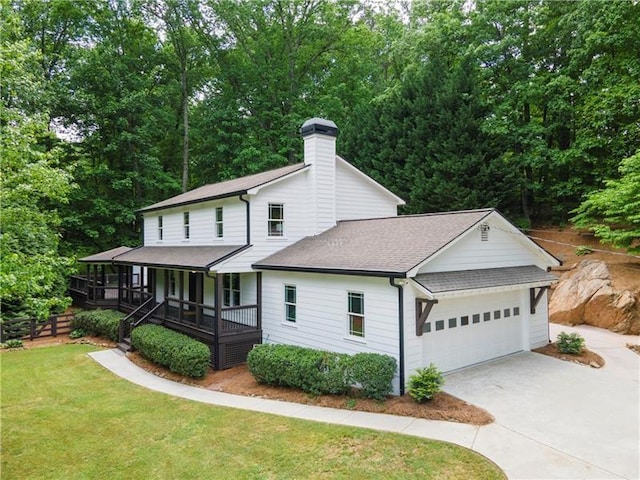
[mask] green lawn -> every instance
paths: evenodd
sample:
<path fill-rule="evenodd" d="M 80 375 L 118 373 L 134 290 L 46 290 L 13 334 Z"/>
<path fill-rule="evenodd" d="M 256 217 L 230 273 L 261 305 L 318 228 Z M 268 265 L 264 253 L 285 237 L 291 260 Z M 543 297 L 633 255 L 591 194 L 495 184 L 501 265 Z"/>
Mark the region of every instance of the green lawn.
<path fill-rule="evenodd" d="M 1 391 L 2 479 L 124 479 L 289 479 L 346 478 L 350 479 L 433 478 L 505 478 L 499 469 L 474 452 L 450 444 L 394 434 L 323 424 L 228 408 L 216 407 L 152 392 L 116 377 L 91 360 L 86 354 L 96 348 L 83 345 L 65 345 L 1 353 Z"/>

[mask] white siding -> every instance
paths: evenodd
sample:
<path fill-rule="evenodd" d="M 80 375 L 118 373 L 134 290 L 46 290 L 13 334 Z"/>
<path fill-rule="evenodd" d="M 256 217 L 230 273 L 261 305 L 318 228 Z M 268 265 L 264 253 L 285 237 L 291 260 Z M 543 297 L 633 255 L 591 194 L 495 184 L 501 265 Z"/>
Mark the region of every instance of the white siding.
<path fill-rule="evenodd" d="M 395 199 L 372 182 L 355 172 L 341 160 L 336 160 L 336 214 L 337 220 L 345 220 L 397 216 L 397 204 Z"/>
<path fill-rule="evenodd" d="M 311 134 L 304 137 L 304 155 L 305 163 L 311 166 L 308 176 L 309 182 L 309 189 L 307 193 L 311 204 L 311 209 L 307 212 L 314 224 L 314 230 L 309 234 L 318 234 L 334 226 L 336 221 L 336 168 L 335 164 L 336 138 L 332 136 L 320 134 Z"/>
<path fill-rule="evenodd" d="M 478 269 L 533 265 L 546 269 L 550 264 L 548 259 L 538 252 L 522 234 L 508 230 L 508 223 L 501 221 L 496 215 L 488 222 L 490 229 L 487 241 L 481 241 L 480 229 L 476 228 L 469 231 L 418 270 L 421 273 Z"/>
<path fill-rule="evenodd" d="M 305 237 L 313 234 L 314 220 L 310 214 L 308 175 L 302 174 L 260 189 L 258 194 L 250 197 L 251 235 L 251 241 L 252 247 L 216 267 L 218 272 L 250 272 L 252 264 Z M 268 212 L 269 203 L 284 204 L 284 235 L 280 237 L 269 237 L 267 228 Z"/>
<path fill-rule="evenodd" d="M 170 209 L 151 212 L 144 215 L 144 245 L 149 246 L 179 246 L 236 245 L 242 245 L 246 243 L 246 205 L 237 198 L 230 198 L 221 200 L 206 202 Z M 224 234 L 222 238 L 216 237 L 215 224 L 215 208 L 223 206 L 223 226 Z M 189 211 L 190 239 L 184 239 L 184 232 L 183 213 Z M 163 241 L 158 240 L 158 215 L 163 215 Z"/>
<path fill-rule="evenodd" d="M 263 307 L 262 312 L 263 342 L 268 343 L 291 344 L 300 346 L 352 354 L 360 352 L 369 352 L 392 355 L 398 361 L 399 336 L 397 290 L 389 285 L 387 278 L 381 278 L 284 272 L 263 272 Z M 351 339 L 348 334 L 347 295 L 349 291 L 364 293 L 365 317 L 365 339 Z M 284 284 L 296 286 L 297 321 L 293 324 L 284 320 Z M 397 378 L 395 382 L 396 391 L 398 391 Z"/>
<path fill-rule="evenodd" d="M 548 309 L 548 290 L 544 293 L 537 306 L 535 314 L 531 314 L 529 305 L 530 299 L 529 289 L 522 291 L 522 303 L 525 308 L 524 313 L 528 321 L 528 349 L 534 349 L 548 344 L 549 340 Z"/>

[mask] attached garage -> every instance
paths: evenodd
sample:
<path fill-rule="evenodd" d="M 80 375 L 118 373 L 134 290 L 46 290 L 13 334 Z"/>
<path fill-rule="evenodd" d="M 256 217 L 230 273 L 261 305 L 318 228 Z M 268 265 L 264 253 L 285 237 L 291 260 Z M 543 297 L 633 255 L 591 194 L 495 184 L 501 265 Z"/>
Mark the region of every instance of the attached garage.
<path fill-rule="evenodd" d="M 254 264 L 253 269 L 276 273 L 265 273 L 263 287 L 269 306 L 263 311 L 263 334 L 268 341 L 295 344 L 334 351 L 386 353 L 395 357 L 399 365 L 396 392 L 403 393 L 407 381 L 415 370 L 433 363 L 444 373 L 523 350 L 529 350 L 548 343 L 547 290 L 558 278 L 546 270 L 561 263 L 529 239 L 494 209 L 343 221 L 319 235 L 308 237 Z M 298 317 L 293 325 L 284 318 L 284 289 L 296 287 Z M 357 316 L 361 326 L 355 334 L 350 323 L 355 314 L 349 299 L 353 294 L 360 299 Z"/>
<path fill-rule="evenodd" d="M 524 325 L 519 292 L 508 292 L 501 294 L 466 297 L 436 305 L 423 326 L 423 364 L 427 365 L 433 362 L 444 372 L 450 371 L 523 350 Z"/>
<path fill-rule="evenodd" d="M 556 277 L 534 265 L 526 266 L 419 274 L 413 279 L 419 292 L 428 298 L 416 297 L 418 327 L 415 333 L 422 338 L 422 364 L 435 363 L 443 373 L 532 348 L 531 333 L 537 330 L 535 323 L 541 323 L 543 330 L 547 320 L 535 315 L 535 305 L 546 293 L 546 288 Z M 533 336 L 533 343 L 544 344 L 548 338 L 543 331 L 539 339 Z"/>

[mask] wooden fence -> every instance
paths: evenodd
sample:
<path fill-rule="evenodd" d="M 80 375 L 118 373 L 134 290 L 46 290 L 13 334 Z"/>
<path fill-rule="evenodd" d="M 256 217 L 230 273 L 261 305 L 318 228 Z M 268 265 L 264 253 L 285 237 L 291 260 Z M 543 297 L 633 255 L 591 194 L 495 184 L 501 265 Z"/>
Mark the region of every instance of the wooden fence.
<path fill-rule="evenodd" d="M 71 320 L 74 314 L 63 314 L 59 315 L 54 315 L 45 320 L 39 320 L 31 318 L 15 319 L 4 320 L 0 321 L 0 342 L 5 342 L 6 340 L 13 339 L 33 340 L 37 338 L 50 337 L 54 337 L 70 333 L 71 329 Z"/>

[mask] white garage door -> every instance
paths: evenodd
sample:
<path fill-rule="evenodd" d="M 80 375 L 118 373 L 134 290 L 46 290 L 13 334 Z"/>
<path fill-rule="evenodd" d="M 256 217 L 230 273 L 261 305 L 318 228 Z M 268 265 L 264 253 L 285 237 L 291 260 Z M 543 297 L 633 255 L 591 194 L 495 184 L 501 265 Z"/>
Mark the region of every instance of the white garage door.
<path fill-rule="evenodd" d="M 514 291 L 507 294 L 442 301 L 434 307 L 423 329 L 423 360 L 425 366 L 432 362 L 437 365 L 441 372 L 446 372 L 492 359 L 523 350 L 523 318 L 519 300 L 519 294 Z"/>

